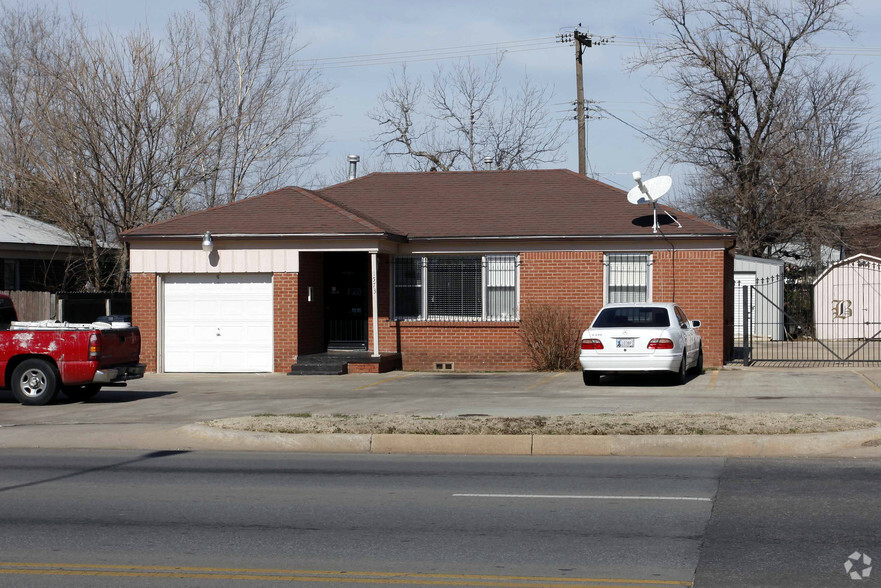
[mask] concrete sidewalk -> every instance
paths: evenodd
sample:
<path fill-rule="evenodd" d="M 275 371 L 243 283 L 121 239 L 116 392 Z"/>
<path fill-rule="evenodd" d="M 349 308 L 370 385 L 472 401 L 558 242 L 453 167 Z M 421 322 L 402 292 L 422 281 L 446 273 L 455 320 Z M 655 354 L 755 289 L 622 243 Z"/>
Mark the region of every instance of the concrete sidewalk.
<path fill-rule="evenodd" d="M 395 372 L 388 374 L 294 377 L 277 374 L 151 374 L 123 389 L 107 388 L 89 402 L 71 403 L 63 399 L 57 404 L 44 407 L 23 407 L 14 402 L 10 392 L 0 392 L 0 446 L 118 447 L 152 449 L 186 445 L 195 448 L 242 446 L 242 442 L 213 444 L 204 438 L 196 439 L 183 426 L 210 419 L 270 413 L 379 414 L 384 413 L 451 416 L 469 414 L 500 416 L 559 415 L 582 413 L 663 411 L 700 412 L 775 412 L 853 415 L 881 422 L 881 368 L 846 368 L 795 369 L 743 368 L 707 372 L 678 387 L 658 384 L 652 376 L 633 376 L 604 380 L 604 386 L 584 387 L 579 373 L 444 374 Z M 860 447 L 860 455 L 881 456 L 881 449 Z"/>

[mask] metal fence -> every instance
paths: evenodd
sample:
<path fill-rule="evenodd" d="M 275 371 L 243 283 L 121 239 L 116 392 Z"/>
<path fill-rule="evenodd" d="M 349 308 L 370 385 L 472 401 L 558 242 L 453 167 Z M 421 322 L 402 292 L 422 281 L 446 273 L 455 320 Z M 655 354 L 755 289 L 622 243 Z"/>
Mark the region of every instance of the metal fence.
<path fill-rule="evenodd" d="M 844 366 L 875 363 L 881 363 L 881 264 L 863 259 L 832 266 L 819 273 L 796 269 L 783 277 L 756 281 L 755 285 L 744 285 L 736 291 L 738 312 L 742 313 L 742 324 L 748 326 L 735 336 L 735 353 L 746 365 L 817 366 Z"/>

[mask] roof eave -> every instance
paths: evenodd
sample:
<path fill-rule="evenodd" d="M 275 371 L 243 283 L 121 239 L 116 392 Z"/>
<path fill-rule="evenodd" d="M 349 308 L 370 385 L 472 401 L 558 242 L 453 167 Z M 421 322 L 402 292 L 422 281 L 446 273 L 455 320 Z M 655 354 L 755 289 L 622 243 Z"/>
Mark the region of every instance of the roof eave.
<path fill-rule="evenodd" d="M 274 240 L 285 239 L 312 238 L 336 238 L 341 239 L 370 237 L 403 242 L 407 239 L 403 236 L 391 233 L 297 233 L 258 234 L 244 233 L 212 233 L 212 238 L 233 239 L 237 240 L 250 239 L 270 239 Z M 148 240 L 166 240 L 201 239 L 205 233 L 194 233 L 192 234 L 181 234 L 141 235 L 137 234 L 121 235 L 121 240 L 130 242 L 130 241 L 143 239 Z"/>
<path fill-rule="evenodd" d="M 663 236 L 659 234 L 619 234 L 587 235 L 516 235 L 494 236 L 410 236 L 407 241 L 460 240 L 599 240 L 622 239 L 670 238 L 681 239 L 715 239 L 734 240 L 736 236 L 734 233 L 690 233 L 680 234 L 676 233 Z"/>

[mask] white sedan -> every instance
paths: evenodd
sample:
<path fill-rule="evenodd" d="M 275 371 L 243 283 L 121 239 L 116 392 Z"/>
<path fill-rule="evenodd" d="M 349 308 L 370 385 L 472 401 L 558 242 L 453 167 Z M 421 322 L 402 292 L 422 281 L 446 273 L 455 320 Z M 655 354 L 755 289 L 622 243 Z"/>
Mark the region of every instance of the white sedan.
<path fill-rule="evenodd" d="M 643 303 L 611 303 L 602 308 L 589 328 L 583 333 L 579 360 L 582 367 L 585 385 L 596 385 L 602 373 L 659 371 L 672 373 L 676 384 L 684 383 L 687 370 L 699 374 L 703 368 L 703 355 L 701 337 L 695 330 L 701 324 L 699 320 L 689 321 L 680 307 L 673 303 Z"/>

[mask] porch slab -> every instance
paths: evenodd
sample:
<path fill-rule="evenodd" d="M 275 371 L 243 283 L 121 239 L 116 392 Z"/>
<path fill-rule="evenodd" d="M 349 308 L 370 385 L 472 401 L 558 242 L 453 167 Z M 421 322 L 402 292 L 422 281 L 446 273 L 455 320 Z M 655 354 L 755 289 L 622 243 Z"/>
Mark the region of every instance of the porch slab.
<path fill-rule="evenodd" d="M 329 351 L 321 353 L 302 355 L 297 358 L 297 363 L 292 365 L 288 375 L 340 375 L 348 373 L 383 373 L 401 369 L 402 362 L 400 353 L 381 353 L 377 358 L 368 351 L 347 351 Z"/>

